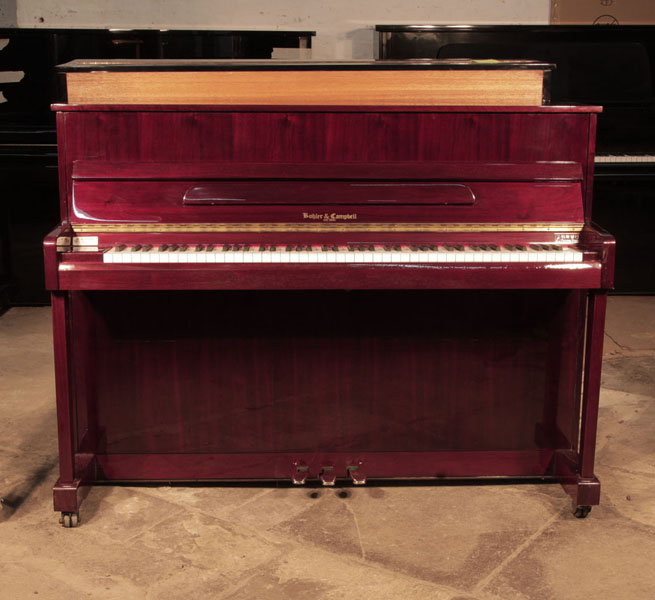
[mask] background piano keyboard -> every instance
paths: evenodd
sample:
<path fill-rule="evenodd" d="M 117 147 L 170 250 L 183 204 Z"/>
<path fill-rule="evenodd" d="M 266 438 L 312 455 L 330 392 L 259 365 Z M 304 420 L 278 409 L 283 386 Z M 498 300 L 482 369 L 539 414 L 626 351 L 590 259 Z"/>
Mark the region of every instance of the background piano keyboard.
<path fill-rule="evenodd" d="M 621 163 L 634 164 L 655 163 L 655 154 L 597 154 L 594 159 L 596 164 L 612 164 Z"/>
<path fill-rule="evenodd" d="M 331 264 L 336 263 L 511 263 L 551 262 L 564 263 L 583 262 L 583 253 L 575 247 L 556 244 L 425 244 L 378 244 L 366 243 L 332 244 L 164 244 L 159 245 L 141 244 L 130 245 L 120 244 L 104 252 L 103 262 L 117 264 L 220 263 L 270 263 L 274 264 L 299 263 Z"/>

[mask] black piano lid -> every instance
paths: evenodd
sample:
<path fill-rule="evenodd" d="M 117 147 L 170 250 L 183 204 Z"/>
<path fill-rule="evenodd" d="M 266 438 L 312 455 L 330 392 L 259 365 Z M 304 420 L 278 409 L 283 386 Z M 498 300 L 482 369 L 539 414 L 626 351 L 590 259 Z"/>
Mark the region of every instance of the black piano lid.
<path fill-rule="evenodd" d="M 457 58 L 436 60 L 426 59 L 393 61 L 349 60 L 330 61 L 304 60 L 271 60 L 267 61 L 255 60 L 187 59 L 144 60 L 136 59 L 96 60 L 76 60 L 57 66 L 61 72 L 87 72 L 110 71 L 119 72 L 142 71 L 281 71 L 296 70 L 309 71 L 342 70 L 346 71 L 369 70 L 508 70 L 518 69 L 550 71 L 555 68 L 555 64 L 526 60 L 462 59 Z"/>

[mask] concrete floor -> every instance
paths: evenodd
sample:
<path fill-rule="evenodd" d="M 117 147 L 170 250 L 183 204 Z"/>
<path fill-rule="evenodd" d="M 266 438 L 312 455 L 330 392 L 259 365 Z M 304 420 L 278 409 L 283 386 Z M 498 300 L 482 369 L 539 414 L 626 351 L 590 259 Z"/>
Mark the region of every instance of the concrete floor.
<path fill-rule="evenodd" d="M 0 493 L 4 498 L 0 521 L 0 599 L 37 598 L 170 599 L 194 597 L 239 600 L 300 599 L 386 599 L 485 600 L 652 599 L 655 589 L 655 297 L 613 297 L 609 306 L 596 472 L 602 483 L 602 501 L 585 521 L 573 518 L 568 498 L 557 485 L 508 485 L 338 488 L 323 489 L 242 487 L 94 487 L 81 510 L 82 526 L 68 531 L 59 526 L 50 500 L 57 469 L 54 391 L 49 308 L 15 308 L 0 318 Z"/>

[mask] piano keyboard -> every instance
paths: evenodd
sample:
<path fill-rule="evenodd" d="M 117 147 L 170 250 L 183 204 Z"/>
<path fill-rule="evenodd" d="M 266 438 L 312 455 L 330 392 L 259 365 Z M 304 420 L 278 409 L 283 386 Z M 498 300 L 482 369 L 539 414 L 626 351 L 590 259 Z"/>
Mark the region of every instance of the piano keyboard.
<path fill-rule="evenodd" d="M 607 163 L 611 164 L 618 163 L 628 163 L 632 164 L 637 163 L 655 163 L 655 155 L 647 154 L 615 154 L 611 155 L 595 155 L 595 163 L 600 163 L 602 164 Z"/>
<path fill-rule="evenodd" d="M 583 254 L 576 248 L 554 244 L 506 244 L 501 246 L 494 244 L 359 244 L 326 244 L 322 245 L 292 244 L 206 244 L 118 245 L 104 252 L 102 262 L 118 264 L 159 264 L 182 263 L 243 264 L 264 264 L 309 263 L 318 264 L 351 263 L 528 263 L 548 262 L 567 263 L 581 262 Z"/>

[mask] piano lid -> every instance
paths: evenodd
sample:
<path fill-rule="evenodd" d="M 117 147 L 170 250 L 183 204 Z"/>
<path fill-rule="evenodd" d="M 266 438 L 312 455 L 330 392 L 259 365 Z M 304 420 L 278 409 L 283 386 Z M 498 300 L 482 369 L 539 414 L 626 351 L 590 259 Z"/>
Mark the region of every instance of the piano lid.
<path fill-rule="evenodd" d="M 545 78 L 552 65 L 527 61 L 469 60 L 452 60 L 386 61 L 341 61 L 329 62 L 307 61 L 265 61 L 181 60 L 170 61 L 134 60 L 93 60 L 73 61 L 60 67 L 66 76 L 69 103 L 78 104 L 132 105 L 137 104 L 245 105 L 384 106 L 453 106 L 470 105 L 473 97 L 477 105 L 496 106 L 541 106 L 544 100 Z"/>
<path fill-rule="evenodd" d="M 554 69 L 556 65 L 532 60 L 509 60 L 463 59 L 447 59 L 387 60 L 383 61 L 357 60 L 322 61 L 312 60 L 276 60 L 272 61 L 250 60 L 194 59 L 175 59 L 153 60 L 137 59 L 75 60 L 59 65 L 58 70 L 66 73 L 77 72 L 111 71 L 115 72 L 146 71 L 302 71 L 348 71 L 423 70 L 532 70 L 545 71 Z"/>

